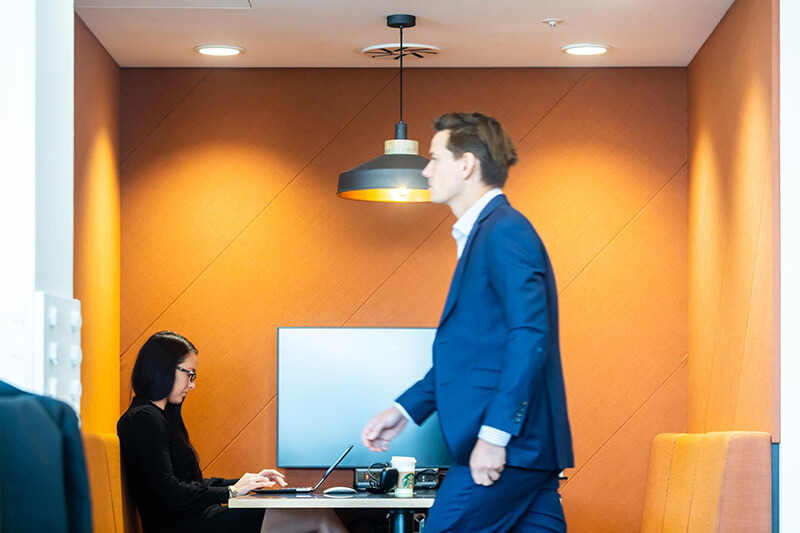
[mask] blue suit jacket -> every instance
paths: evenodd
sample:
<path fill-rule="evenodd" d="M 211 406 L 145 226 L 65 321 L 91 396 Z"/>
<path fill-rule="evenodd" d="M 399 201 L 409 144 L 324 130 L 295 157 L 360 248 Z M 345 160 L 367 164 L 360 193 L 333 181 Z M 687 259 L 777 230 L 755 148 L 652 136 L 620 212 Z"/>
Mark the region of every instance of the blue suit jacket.
<path fill-rule="evenodd" d="M 471 232 L 455 271 L 433 346 L 433 365 L 427 375 L 396 399 L 418 424 L 437 409 L 445 440 L 456 464 L 467 465 L 481 425 L 487 425 L 512 434 L 506 453 L 507 465 L 528 468 L 559 470 L 574 465 L 559 345 L 557 295 L 553 272 L 545 247 L 529 221 L 511 206 L 503 194 L 493 199 L 480 214 Z"/>
<path fill-rule="evenodd" d="M 76 414 L 70 406 L 62 402 L 22 391 L 0 380 L 0 531 L 51 531 L 75 533 L 91 533 L 92 527 L 90 492 L 82 439 Z"/>

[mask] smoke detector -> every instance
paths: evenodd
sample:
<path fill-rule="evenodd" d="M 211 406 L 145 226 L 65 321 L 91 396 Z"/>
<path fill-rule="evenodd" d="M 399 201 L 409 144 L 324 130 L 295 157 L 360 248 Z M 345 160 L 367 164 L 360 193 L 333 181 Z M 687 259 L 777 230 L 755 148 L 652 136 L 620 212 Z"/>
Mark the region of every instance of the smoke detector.
<path fill-rule="evenodd" d="M 546 24 L 550 27 L 552 28 L 556 28 L 558 24 L 564 23 L 563 19 L 557 18 L 546 18 L 541 20 L 541 22 Z"/>

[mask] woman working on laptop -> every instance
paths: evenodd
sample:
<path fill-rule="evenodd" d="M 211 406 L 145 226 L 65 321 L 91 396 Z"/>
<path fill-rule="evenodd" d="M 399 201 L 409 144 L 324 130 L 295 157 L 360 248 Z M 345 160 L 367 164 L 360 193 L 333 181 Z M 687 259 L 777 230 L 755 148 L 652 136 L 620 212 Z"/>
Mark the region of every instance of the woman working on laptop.
<path fill-rule="evenodd" d="M 252 490 L 276 485 L 287 486 L 282 473 L 268 468 L 257 473 L 247 473 L 238 479 L 202 478 L 199 461 L 181 416 L 181 405 L 189 391 L 194 389 L 198 363 L 198 351 L 187 339 L 175 333 L 165 331 L 155 334 L 147 340 L 139 352 L 133 370 L 131 381 L 135 396 L 130 405 L 117 424 L 123 462 L 130 490 L 146 533 L 162 531 L 172 533 L 181 532 L 230 531 L 284 533 L 316 531 L 323 533 L 347 533 L 332 510 L 232 509 L 222 505 L 231 497 L 245 495 Z"/>

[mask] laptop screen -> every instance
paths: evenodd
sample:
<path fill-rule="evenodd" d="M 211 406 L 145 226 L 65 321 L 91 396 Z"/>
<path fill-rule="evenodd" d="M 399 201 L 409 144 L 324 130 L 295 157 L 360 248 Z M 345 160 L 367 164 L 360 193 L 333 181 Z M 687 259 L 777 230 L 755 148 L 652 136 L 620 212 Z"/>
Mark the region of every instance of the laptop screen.
<path fill-rule="evenodd" d="M 315 486 L 313 490 L 316 491 L 317 489 L 341 462 L 345 457 L 352 449 L 353 445 L 351 444 L 339 457 L 332 466 L 330 466 L 323 476 Z"/>

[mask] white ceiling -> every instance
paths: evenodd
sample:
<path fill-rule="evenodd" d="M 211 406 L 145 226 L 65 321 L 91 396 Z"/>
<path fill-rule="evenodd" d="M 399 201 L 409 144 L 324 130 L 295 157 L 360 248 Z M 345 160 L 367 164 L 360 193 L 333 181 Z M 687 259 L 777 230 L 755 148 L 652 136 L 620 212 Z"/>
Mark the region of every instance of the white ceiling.
<path fill-rule="evenodd" d="M 687 66 L 734 0 L 275 0 L 75 0 L 76 11 L 121 67 L 396 67 L 396 62 L 364 56 L 359 51 L 368 45 L 398 42 L 398 31 L 387 27 L 385 17 L 396 12 L 417 15 L 417 27 L 405 30 L 404 41 L 439 46 L 442 51 L 436 57 L 410 61 L 408 66 L 451 67 Z M 603 56 L 577 58 L 558 51 L 563 45 L 588 42 L 612 45 L 611 51 Z M 246 54 L 227 58 L 204 57 L 192 50 L 198 44 L 226 44 L 246 47 Z M 565 20 L 556 29 L 539 22 L 546 17 Z"/>

